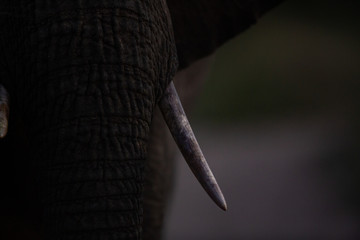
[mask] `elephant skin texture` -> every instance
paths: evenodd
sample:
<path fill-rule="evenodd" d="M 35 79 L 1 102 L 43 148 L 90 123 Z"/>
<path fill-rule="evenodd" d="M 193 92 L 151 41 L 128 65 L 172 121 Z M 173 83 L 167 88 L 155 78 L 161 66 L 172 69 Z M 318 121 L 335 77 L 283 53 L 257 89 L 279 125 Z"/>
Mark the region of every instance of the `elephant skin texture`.
<path fill-rule="evenodd" d="M 59 240 L 84 239 L 89 240 L 160 239 L 166 207 L 171 191 L 174 172 L 173 158 L 175 147 L 156 107 L 164 91 L 178 70 L 189 69 L 178 72 L 175 80 L 186 107 L 191 104 L 199 89 L 212 57 L 195 63 L 195 61 L 211 54 L 217 47 L 255 22 L 258 17 L 279 1 L 198 1 L 191 5 L 185 1 L 145 0 L 141 1 L 125 0 L 80 1 L 40 0 L 29 1 L 25 0 L 14 1 L 6 0 L 0 3 L 0 84 L 6 88 L 10 96 L 10 114 L 8 135 L 0 140 L 1 180 L 0 239 L 30 239 Z"/>
<path fill-rule="evenodd" d="M 140 239 L 142 226 L 142 198 L 146 150 L 153 110 L 163 91 L 172 79 L 177 67 L 176 53 L 167 9 L 163 0 L 135 1 L 79 1 L 50 1 L 23 1 L 21 7 L 8 5 L 0 8 L 7 11 L 7 16 L 1 19 L 3 28 L 1 36 L 2 40 L 1 54 L 10 67 L 4 70 L 3 84 L 9 91 L 14 120 L 10 118 L 10 132 L 14 132 L 12 148 L 16 147 L 21 151 L 7 153 L 12 159 L 10 164 L 15 164 L 13 171 L 5 174 L 11 183 L 18 166 L 29 165 L 34 171 L 23 170 L 27 176 L 15 176 L 27 182 L 31 179 L 37 189 L 28 193 L 38 209 L 34 210 L 43 239 Z M 21 127 L 21 136 L 14 135 Z M 7 165 L 2 171 L 10 171 Z M 12 193 L 7 203 L 12 202 Z"/>

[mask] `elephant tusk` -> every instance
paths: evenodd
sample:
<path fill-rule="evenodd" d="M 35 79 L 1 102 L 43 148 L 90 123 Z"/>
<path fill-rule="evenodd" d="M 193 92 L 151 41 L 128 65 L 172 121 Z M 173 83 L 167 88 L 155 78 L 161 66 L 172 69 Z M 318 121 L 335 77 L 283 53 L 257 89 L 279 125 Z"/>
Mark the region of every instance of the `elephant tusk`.
<path fill-rule="evenodd" d="M 5 88 L 0 84 L 0 138 L 4 138 L 6 136 L 8 128 L 9 107 L 9 97 L 7 92 Z"/>
<path fill-rule="evenodd" d="M 187 163 L 194 174 L 204 189 L 218 206 L 225 211 L 227 210 L 227 205 L 224 197 L 210 168 L 209 167 L 192 130 L 177 93 L 172 81 L 167 88 L 162 98 L 159 103 L 159 107 L 174 139 Z"/>

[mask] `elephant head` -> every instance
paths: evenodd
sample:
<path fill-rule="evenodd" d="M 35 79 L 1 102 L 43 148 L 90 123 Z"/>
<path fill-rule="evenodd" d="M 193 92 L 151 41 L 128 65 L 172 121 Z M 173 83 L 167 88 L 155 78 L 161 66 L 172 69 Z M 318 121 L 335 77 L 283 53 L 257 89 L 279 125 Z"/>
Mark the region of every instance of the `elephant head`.
<path fill-rule="evenodd" d="M 155 106 L 159 106 L 167 123 L 187 162 L 207 192 L 221 208 L 226 209 L 226 204 L 221 192 L 199 148 L 171 82 L 177 70 L 184 68 L 197 59 L 211 53 L 222 43 L 255 21 L 259 14 L 272 5 L 258 1 L 214 1 L 190 3 L 183 1 L 148 0 L 140 1 L 127 0 L 79 1 L 41 0 L 31 1 L 8 1 L 0 3 L 0 80 L 9 93 L 11 102 L 8 136 L 0 144 L 1 159 L 4 164 L 1 183 L 8 194 L 6 205 L 8 211 L 20 211 L 19 215 L 30 215 L 44 239 L 142 239 L 144 171 L 149 135 Z M 7 93 L 0 87 L 0 96 L 4 103 L 2 121 L 3 136 L 7 125 Z M 206 44 L 196 50 L 197 42 L 191 43 L 194 38 Z M 195 33 L 205 34 L 206 39 L 196 38 Z M 235 24 L 240 18 L 240 27 Z M 194 19 L 194 26 L 189 20 Z"/>

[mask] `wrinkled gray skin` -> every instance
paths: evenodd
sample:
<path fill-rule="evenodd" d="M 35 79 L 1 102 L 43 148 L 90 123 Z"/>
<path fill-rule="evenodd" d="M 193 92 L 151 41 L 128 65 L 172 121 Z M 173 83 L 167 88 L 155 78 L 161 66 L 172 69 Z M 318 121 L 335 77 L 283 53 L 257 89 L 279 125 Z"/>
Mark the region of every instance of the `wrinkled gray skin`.
<path fill-rule="evenodd" d="M 11 97 L 9 139 L 1 146 L 2 158 L 6 154 L 6 164 L 2 171 L 7 180 L 5 186 L 6 204 L 2 205 L 5 213 L 18 219 L 17 215 L 26 215 L 42 239 L 142 239 L 144 171 L 150 128 L 154 109 L 164 90 L 173 78 L 177 67 L 176 51 L 167 6 L 163 0 L 127 1 L 74 1 L 40 0 L 19 2 L 7 1 L 0 4 L 1 24 L 0 53 L 3 57 L 1 80 Z M 21 198 L 16 196 L 21 185 L 26 185 Z M 12 206 L 16 200 L 19 207 Z"/>
<path fill-rule="evenodd" d="M 0 82 L 9 92 L 11 104 L 8 135 L 0 143 L 0 167 L 1 210 L 0 225 L 1 239 L 41 239 L 50 240 L 65 239 L 107 240 L 134 239 L 160 239 L 164 212 L 171 188 L 174 168 L 173 157 L 175 147 L 156 106 L 166 88 L 178 69 L 178 59 L 183 70 L 195 61 L 208 55 L 229 38 L 244 30 L 278 1 L 205 1 L 196 1 L 191 7 L 187 1 L 137 0 L 72 1 L 48 0 L 20 1 L 4 0 L 0 4 Z M 191 70 L 179 72 L 175 80 L 187 106 L 196 94 L 205 70 L 194 71 L 195 67 Z M 194 38 L 201 43 L 189 44 Z M 200 20 L 192 20 L 193 16 L 199 16 Z M 207 26 L 214 26 L 214 31 Z M 176 43 L 173 35 L 175 29 Z"/>

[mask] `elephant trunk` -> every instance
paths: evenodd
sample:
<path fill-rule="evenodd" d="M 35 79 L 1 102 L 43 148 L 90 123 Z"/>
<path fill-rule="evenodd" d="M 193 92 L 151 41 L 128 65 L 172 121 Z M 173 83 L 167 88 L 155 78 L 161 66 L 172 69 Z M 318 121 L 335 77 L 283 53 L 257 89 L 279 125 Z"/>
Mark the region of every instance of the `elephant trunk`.
<path fill-rule="evenodd" d="M 41 181 L 44 206 L 44 227 L 50 239 L 55 239 L 60 236 L 64 239 L 100 239 L 106 235 L 106 239 L 136 239 L 140 238 L 142 218 L 142 204 L 141 196 L 143 185 L 143 164 L 146 154 L 145 144 L 146 140 L 147 126 L 143 123 L 106 115 L 100 116 L 90 116 L 77 118 L 67 125 L 58 126 L 58 129 L 48 129 L 51 133 L 38 133 L 36 144 L 37 152 L 36 158 L 41 169 Z"/>
<path fill-rule="evenodd" d="M 30 144 L 29 160 L 39 169 L 38 178 L 42 208 L 42 220 L 45 239 L 141 239 L 142 209 L 142 193 L 147 142 L 153 109 L 176 70 L 176 54 L 165 4 L 162 0 L 134 1 L 90 1 L 83 5 L 82 1 L 48 1 L 42 0 L 21 7 L 21 46 L 21 72 L 16 77 L 15 90 L 20 97 L 19 103 Z"/>
<path fill-rule="evenodd" d="M 44 228 L 49 239 L 56 239 L 61 236 L 61 239 L 100 239 L 106 235 L 106 239 L 136 239 L 140 238 L 142 218 L 142 202 L 141 197 L 143 185 L 143 164 L 146 154 L 146 143 L 147 124 L 107 115 L 92 116 L 74 118 L 71 123 L 58 125 L 57 129 L 49 128 L 36 134 L 34 145 L 37 164 L 40 168 L 40 174 L 42 199 L 44 206 Z"/>

